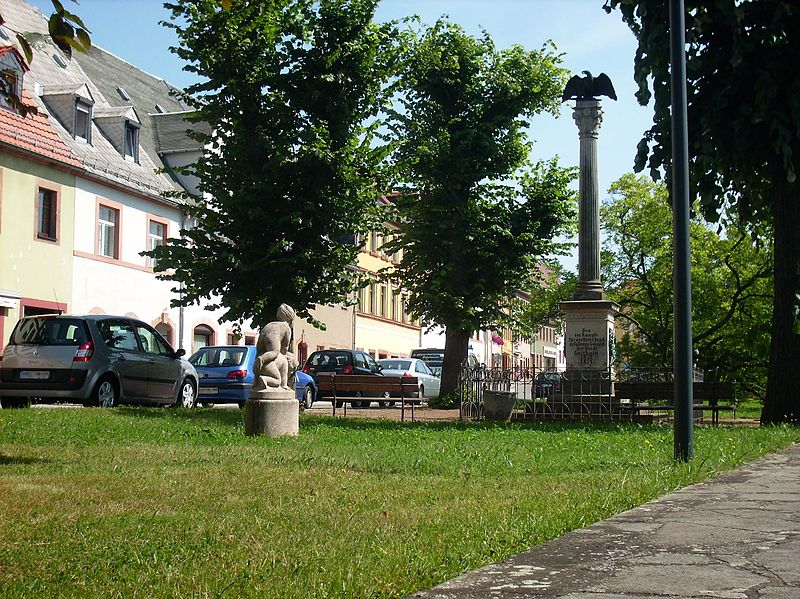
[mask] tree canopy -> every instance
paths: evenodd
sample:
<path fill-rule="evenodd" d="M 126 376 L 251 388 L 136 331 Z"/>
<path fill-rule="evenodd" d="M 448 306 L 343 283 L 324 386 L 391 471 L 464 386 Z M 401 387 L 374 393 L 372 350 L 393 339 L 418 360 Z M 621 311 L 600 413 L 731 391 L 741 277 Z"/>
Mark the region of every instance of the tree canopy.
<path fill-rule="evenodd" d="M 315 303 L 347 302 L 358 283 L 354 270 L 358 252 L 353 237 L 383 223 L 378 200 L 382 191 L 380 168 L 384 150 L 373 142 L 381 111 L 391 91 L 390 79 L 396 72 L 401 37 L 393 23 L 379 25 L 372 23 L 377 0 L 285 0 L 233 3 L 228 10 L 215 0 L 178 0 L 167 3 L 180 44 L 172 50 L 187 62 L 185 69 L 198 74 L 203 81 L 185 90 L 196 111 L 193 120 L 210 125 L 211 133 L 192 132 L 205 148 L 199 161 L 188 169 L 198 177 L 200 194 L 185 205 L 192 224 L 151 254 L 157 258 L 161 278 L 180 282 L 176 305 L 188 305 L 206 297 L 210 309 L 225 307 L 224 318 L 237 321 L 249 318 L 260 324 L 271 320 L 279 303 L 289 303 L 304 317 Z"/>
<path fill-rule="evenodd" d="M 800 321 L 800 186 L 797 179 L 797 161 L 800 154 L 800 78 L 796 77 L 800 61 L 800 5 L 792 0 L 715 1 L 686 0 L 686 59 L 690 168 L 690 182 L 707 219 L 713 221 L 728 212 L 733 212 L 757 234 L 771 227 L 774 244 L 774 283 L 770 357 L 767 392 L 762 422 L 799 421 L 800 417 Z M 639 85 L 637 96 L 642 105 L 654 98 L 654 123 L 638 147 L 637 171 L 649 166 L 655 178 L 663 168 L 669 177 L 671 161 L 670 116 L 670 45 L 668 0 L 605 0 L 606 11 L 618 8 L 639 41 L 633 73 Z"/>
<path fill-rule="evenodd" d="M 572 216 L 572 194 L 567 187 L 574 173 L 559 167 L 556 161 L 528 164 L 529 145 L 525 132 L 528 118 L 542 111 L 556 112 L 567 74 L 552 46 L 529 52 L 518 45 L 506 50 L 497 50 L 487 33 L 478 38 L 467 35 L 460 26 L 443 19 L 423 31 L 414 42 L 401 79 L 401 109 L 394 113 L 390 128 L 398 144 L 393 156 L 400 183 L 397 209 L 402 228 L 387 250 L 403 249 L 402 260 L 392 273 L 411 293 L 408 309 L 424 322 L 446 326 L 445 360 L 442 376 L 442 394 L 455 390 L 459 367 L 466 356 L 468 338 L 474 330 L 507 323 L 512 317 L 508 306 L 518 289 L 528 290 L 536 258 L 556 249 L 551 240 L 565 229 Z"/>
<path fill-rule="evenodd" d="M 696 366 L 704 371 L 707 380 L 740 381 L 758 393 L 765 386 L 769 349 L 769 343 L 772 258 L 769 248 L 753 242 L 745 230 L 731 223 L 719 235 L 702 217 L 696 216 L 690 224 L 691 253 L 693 346 L 697 352 Z M 672 363 L 673 307 L 672 235 L 668 190 L 663 183 L 656 183 L 646 177 L 628 174 L 613 183 L 609 191 L 610 199 L 602 208 L 601 215 L 604 232 L 603 277 L 608 289 L 608 298 L 620 303 L 624 334 L 617 344 L 617 358 L 622 367 L 670 368 Z"/>

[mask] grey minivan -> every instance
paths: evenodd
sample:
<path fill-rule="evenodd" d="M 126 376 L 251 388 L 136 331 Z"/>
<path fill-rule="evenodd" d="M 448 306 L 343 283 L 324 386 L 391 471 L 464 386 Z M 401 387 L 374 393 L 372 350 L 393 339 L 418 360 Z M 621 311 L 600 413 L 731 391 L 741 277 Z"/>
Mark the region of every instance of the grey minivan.
<path fill-rule="evenodd" d="M 185 353 L 182 349 L 175 351 L 154 328 L 136 319 L 106 315 L 71 316 L 67 315 L 42 315 L 22 318 L 16 325 L 0 360 L 0 401 L 3 407 L 23 407 L 40 400 L 75 402 L 90 406 L 112 407 L 122 402 L 163 403 L 192 408 L 196 405 L 198 378 L 194 367 L 183 357 Z"/>

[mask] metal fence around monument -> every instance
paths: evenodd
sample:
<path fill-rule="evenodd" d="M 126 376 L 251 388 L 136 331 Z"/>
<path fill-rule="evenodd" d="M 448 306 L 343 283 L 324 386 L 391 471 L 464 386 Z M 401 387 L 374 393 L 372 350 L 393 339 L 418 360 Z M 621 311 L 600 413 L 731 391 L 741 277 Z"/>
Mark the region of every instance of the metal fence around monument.
<path fill-rule="evenodd" d="M 459 382 L 460 418 L 466 420 L 480 420 L 484 418 L 483 399 L 485 391 L 500 391 L 512 393 L 516 400 L 511 420 L 574 420 L 581 419 L 612 420 L 621 418 L 622 414 L 614 398 L 610 371 L 583 372 L 570 374 L 549 370 L 516 367 L 512 368 L 490 368 L 480 366 L 462 369 Z"/>

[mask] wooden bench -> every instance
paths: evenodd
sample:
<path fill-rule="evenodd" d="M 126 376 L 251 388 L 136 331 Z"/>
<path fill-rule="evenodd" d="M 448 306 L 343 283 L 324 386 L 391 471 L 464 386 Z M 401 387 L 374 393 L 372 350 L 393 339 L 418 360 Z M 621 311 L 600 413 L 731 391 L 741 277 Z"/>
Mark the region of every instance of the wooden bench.
<path fill-rule="evenodd" d="M 317 397 L 323 400 L 331 400 L 333 413 L 335 417 L 337 403 L 342 402 L 344 409 L 344 415 L 347 415 L 347 402 L 376 401 L 396 402 L 400 404 L 401 412 L 401 420 L 404 420 L 406 405 L 410 405 L 412 422 L 415 418 L 414 407 L 421 404 L 422 399 L 419 395 L 419 385 L 417 377 L 396 376 L 388 375 L 347 375 L 331 373 L 318 373 L 317 378 Z"/>
<path fill-rule="evenodd" d="M 621 409 L 637 414 L 643 411 L 671 411 L 675 408 L 671 403 L 659 404 L 639 403 L 643 401 L 663 400 L 671 402 L 674 398 L 673 383 L 665 382 L 615 382 L 614 387 L 615 399 L 619 402 L 624 400 L 629 403 L 619 403 Z M 735 410 L 735 384 L 728 382 L 693 382 L 693 411 L 712 411 L 712 424 L 719 424 L 719 411 Z M 728 401 L 731 403 L 723 405 L 719 401 Z"/>

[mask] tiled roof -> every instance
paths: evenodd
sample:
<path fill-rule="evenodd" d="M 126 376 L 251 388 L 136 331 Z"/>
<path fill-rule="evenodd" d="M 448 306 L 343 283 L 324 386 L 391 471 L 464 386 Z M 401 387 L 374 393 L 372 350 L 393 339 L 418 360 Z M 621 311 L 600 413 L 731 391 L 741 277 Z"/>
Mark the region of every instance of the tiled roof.
<path fill-rule="evenodd" d="M 51 124 L 50 119 L 44 111 L 39 110 L 37 114 L 30 114 L 25 118 L 8 109 L 0 109 L 0 143 L 7 144 L 71 166 L 80 166 L 80 162 L 63 141 Z M 27 92 L 23 91 L 23 100 L 27 105 L 35 104 L 34 100 Z"/>
<path fill-rule="evenodd" d="M 116 112 L 115 107 L 125 103 L 115 102 L 120 99 L 116 92 L 112 95 L 105 85 L 101 90 L 94 80 L 94 73 L 88 75 L 81 65 L 81 58 L 91 61 L 86 55 L 76 52 L 70 60 L 65 59 L 59 64 L 52 57 L 60 52 L 53 44 L 44 39 L 33 44 L 34 59 L 30 65 L 30 71 L 25 78 L 25 87 L 34 99 L 40 112 L 51 115 L 50 124 L 66 146 L 79 161 L 85 171 L 95 177 L 139 192 L 162 197 L 176 189 L 177 185 L 169 176 L 155 171 L 163 166 L 159 156 L 150 148 L 143 144 L 139 153 L 139 164 L 126 160 L 122 154 L 93 122 L 90 143 L 75 139 L 70 132 L 73 123 L 61 123 L 45 102 L 52 93 L 68 94 L 85 86 L 80 95 L 88 94 L 94 102 L 93 112 L 100 115 Z M 16 32 L 32 32 L 47 35 L 47 17 L 23 0 L 2 0 L 3 7 L 2 12 L 6 27 Z M 116 70 L 118 66 L 105 64 L 112 70 L 104 78 L 121 76 Z M 163 95 L 169 99 L 167 86 L 162 82 Z M 126 81 L 121 81 L 117 85 L 134 87 Z M 147 139 L 147 134 L 143 131 L 139 139 Z"/>

